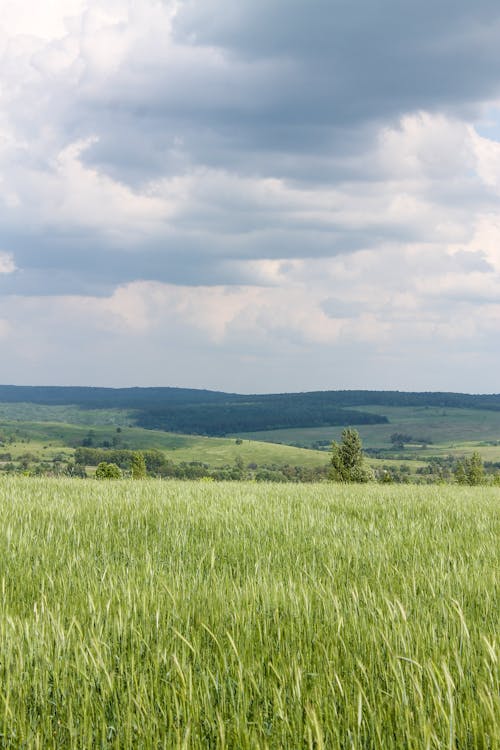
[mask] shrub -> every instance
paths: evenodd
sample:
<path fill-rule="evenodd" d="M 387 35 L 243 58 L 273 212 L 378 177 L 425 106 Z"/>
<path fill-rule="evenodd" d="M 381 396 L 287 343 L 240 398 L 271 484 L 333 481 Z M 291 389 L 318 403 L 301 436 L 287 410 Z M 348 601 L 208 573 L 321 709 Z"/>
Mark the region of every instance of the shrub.
<path fill-rule="evenodd" d="M 120 479 L 122 475 L 121 469 L 114 463 L 101 462 L 97 467 L 95 474 L 96 479 Z"/>

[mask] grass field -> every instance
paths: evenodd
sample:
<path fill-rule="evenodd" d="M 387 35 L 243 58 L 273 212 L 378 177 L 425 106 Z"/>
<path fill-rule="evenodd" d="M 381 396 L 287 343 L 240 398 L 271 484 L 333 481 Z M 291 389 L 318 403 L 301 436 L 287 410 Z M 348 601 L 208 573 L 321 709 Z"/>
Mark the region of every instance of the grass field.
<path fill-rule="evenodd" d="M 133 427 L 122 427 L 118 434 L 115 427 L 96 425 L 91 427 L 98 445 L 103 440 L 111 441 L 119 436 L 120 441 L 117 447 L 128 447 L 134 450 L 159 449 L 167 453 L 169 458 L 178 463 L 184 461 L 197 461 L 216 467 L 232 464 L 238 456 L 247 464 L 253 462 L 260 464 L 315 466 L 321 466 L 329 461 L 324 452 L 264 442 L 246 440 L 237 445 L 234 438 L 212 438 L 200 436 L 182 435 Z M 14 443 L 6 443 L 0 451 L 5 450 L 12 454 L 14 459 L 28 452 L 40 459 L 49 460 L 62 451 L 66 456 L 73 453 L 67 447 L 79 445 L 89 432 L 89 426 L 74 424 L 43 422 L 16 422 L 9 420 L 0 420 L 0 435 L 3 433 L 16 436 Z"/>
<path fill-rule="evenodd" d="M 494 750 L 500 746 L 498 546 L 500 527 L 500 491 L 493 488 L 225 484 L 160 482 L 103 482 L 6 478 L 0 480 L 1 657 L 0 662 L 0 748 L 346 748 Z"/>
<path fill-rule="evenodd" d="M 238 434 L 224 438 L 215 438 L 171 433 L 158 430 L 148 430 L 132 426 L 133 413 L 122 410 L 85 410 L 70 406 L 47 406 L 32 404 L 0 404 L 0 454 L 10 454 L 12 461 L 70 461 L 75 446 L 81 445 L 91 430 L 95 439 L 92 445 L 104 445 L 135 450 L 160 449 L 176 464 L 183 462 L 200 462 L 214 469 L 232 465 L 239 459 L 244 465 L 320 467 L 328 463 L 330 442 L 341 438 L 342 427 L 302 428 Z M 419 478 L 417 473 L 433 457 L 461 457 L 478 451 L 484 461 L 500 462 L 500 412 L 472 409 L 421 407 L 383 407 L 379 406 L 363 406 L 364 411 L 383 412 L 389 420 L 388 424 L 357 426 L 366 451 L 381 451 L 376 459 L 372 454 L 368 459 L 373 468 L 408 465 L 412 482 Z M 392 433 L 411 435 L 415 442 L 406 443 L 404 450 L 391 444 Z M 322 451 L 312 450 L 318 441 L 326 441 Z M 0 469 L 11 461 L 3 457 L 0 461 Z M 236 444 L 236 438 L 244 439 L 241 445 Z M 40 421 L 30 421 L 30 417 Z"/>
<path fill-rule="evenodd" d="M 419 444 L 405 449 L 406 457 L 426 459 L 429 455 L 467 454 L 478 448 L 486 460 L 500 460 L 500 412 L 472 409 L 437 408 L 427 407 L 398 407 L 364 406 L 362 411 L 383 414 L 389 419 L 389 424 L 371 425 L 360 425 L 356 427 L 362 439 L 364 447 L 368 449 L 388 449 L 393 448 L 389 437 L 394 433 L 405 433 L 433 443 L 423 449 Z M 318 427 L 316 428 L 300 428 L 248 433 L 239 433 L 243 438 L 293 444 L 309 447 L 317 441 L 326 440 L 339 440 L 343 427 Z M 486 451 L 481 444 L 488 441 L 499 442 L 499 446 L 489 446 Z"/>

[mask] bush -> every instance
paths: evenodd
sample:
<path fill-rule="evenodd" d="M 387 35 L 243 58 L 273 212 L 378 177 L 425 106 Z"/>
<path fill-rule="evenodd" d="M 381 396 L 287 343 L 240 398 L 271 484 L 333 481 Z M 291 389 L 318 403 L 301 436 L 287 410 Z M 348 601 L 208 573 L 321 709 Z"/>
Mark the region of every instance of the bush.
<path fill-rule="evenodd" d="M 147 474 L 147 469 L 144 454 L 138 451 L 133 454 L 131 462 L 131 474 L 133 479 L 141 479 L 146 478 Z"/>
<path fill-rule="evenodd" d="M 101 462 L 97 467 L 95 475 L 96 479 L 120 479 L 122 475 L 121 469 L 114 463 Z"/>

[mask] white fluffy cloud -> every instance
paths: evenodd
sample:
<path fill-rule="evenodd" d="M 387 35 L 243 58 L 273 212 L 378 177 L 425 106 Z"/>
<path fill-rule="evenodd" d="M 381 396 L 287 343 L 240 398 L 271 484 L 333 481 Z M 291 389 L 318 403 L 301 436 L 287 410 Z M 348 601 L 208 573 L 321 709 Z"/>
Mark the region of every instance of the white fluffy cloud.
<path fill-rule="evenodd" d="M 13 273 L 16 269 L 15 263 L 11 254 L 9 253 L 0 251 L 0 274 L 8 274 Z"/>

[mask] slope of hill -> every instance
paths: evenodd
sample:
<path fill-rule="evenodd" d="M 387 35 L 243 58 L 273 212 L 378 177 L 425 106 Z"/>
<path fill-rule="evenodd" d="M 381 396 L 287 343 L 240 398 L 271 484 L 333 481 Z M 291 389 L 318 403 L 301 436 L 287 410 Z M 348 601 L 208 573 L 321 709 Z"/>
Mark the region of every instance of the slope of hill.
<path fill-rule="evenodd" d="M 0 420 L 0 455 L 9 456 L 4 462 L 29 456 L 31 461 L 53 461 L 56 456 L 72 457 L 75 449 L 82 445 L 109 450 L 160 450 L 177 463 L 182 462 L 200 462 L 211 467 L 219 467 L 231 464 L 238 459 L 247 464 L 286 466 L 291 465 L 318 467 L 326 465 L 328 459 L 323 452 L 267 442 L 175 434 L 134 427 L 119 427 L 96 425 L 89 430 L 89 426 L 56 422 L 17 422 Z"/>
<path fill-rule="evenodd" d="M 76 407 L 82 410 L 127 410 L 129 421 L 141 427 L 191 434 L 222 436 L 232 432 L 332 425 L 363 424 L 382 424 L 388 422 L 383 414 L 365 412 L 358 408 L 350 409 L 338 399 L 338 392 L 252 395 L 229 394 L 220 392 L 170 388 L 130 388 L 126 389 L 55 387 L 0 386 L 0 404 L 24 404 L 24 419 L 33 420 L 38 418 L 34 413 L 30 414 L 27 404 L 37 405 L 39 414 L 41 406 L 56 408 L 61 407 Z"/>
<path fill-rule="evenodd" d="M 19 424 L 43 434 L 43 442 L 59 434 L 64 445 L 75 447 L 82 444 L 82 431 L 78 426 L 112 428 L 105 440 L 113 448 L 120 442 L 114 429 L 145 428 L 135 434 L 134 447 L 158 446 L 172 449 L 172 442 L 180 441 L 180 434 L 216 437 L 231 436 L 260 441 L 290 444 L 300 447 L 328 449 L 332 439 L 338 439 L 343 427 L 351 425 L 359 429 L 365 448 L 375 455 L 402 459 L 461 453 L 487 441 L 492 448 L 487 455 L 488 460 L 499 461 L 500 452 L 496 444 L 500 439 L 500 394 L 480 395 L 449 393 L 409 393 L 394 391 L 328 391 L 303 393 L 246 395 L 180 388 L 112 388 L 0 386 L 0 420 L 18 420 Z M 167 437 L 165 433 L 176 433 L 176 438 Z M 46 427 L 35 427 L 34 423 L 45 423 Z"/>

